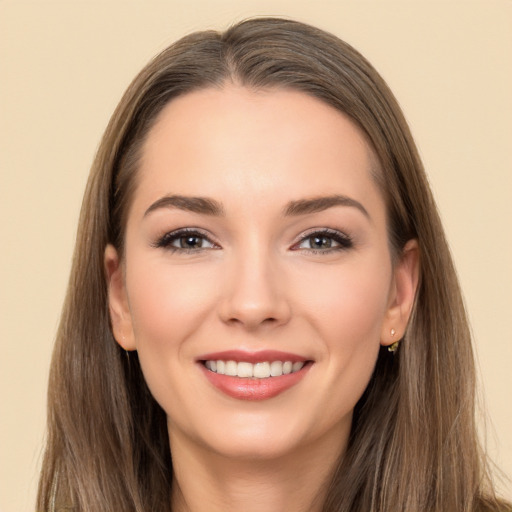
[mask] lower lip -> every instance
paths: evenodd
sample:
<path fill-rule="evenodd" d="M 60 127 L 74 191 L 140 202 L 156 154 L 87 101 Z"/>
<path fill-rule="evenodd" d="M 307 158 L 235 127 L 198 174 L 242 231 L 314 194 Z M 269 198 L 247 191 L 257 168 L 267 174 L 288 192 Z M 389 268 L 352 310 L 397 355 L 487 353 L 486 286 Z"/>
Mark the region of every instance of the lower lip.
<path fill-rule="evenodd" d="M 257 401 L 273 398 L 294 386 L 305 376 L 312 364 L 307 363 L 302 369 L 296 372 L 276 377 L 272 377 L 261 379 L 235 377 L 226 375 L 218 374 L 207 369 L 202 363 L 199 364 L 209 382 L 222 392 L 230 397 L 242 400 Z"/>

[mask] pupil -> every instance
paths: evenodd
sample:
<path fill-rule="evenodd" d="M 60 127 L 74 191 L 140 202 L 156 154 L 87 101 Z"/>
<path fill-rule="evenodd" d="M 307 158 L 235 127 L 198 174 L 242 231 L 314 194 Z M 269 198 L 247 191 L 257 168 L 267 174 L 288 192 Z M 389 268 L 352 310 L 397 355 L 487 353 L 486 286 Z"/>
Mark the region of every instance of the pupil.
<path fill-rule="evenodd" d="M 330 248 L 331 246 L 331 239 L 327 237 L 323 236 L 316 236 L 314 237 L 313 238 L 313 247 L 316 248 Z"/>
<path fill-rule="evenodd" d="M 196 236 L 185 236 L 180 239 L 181 244 L 180 245 L 184 248 L 200 248 L 201 246 L 201 238 Z"/>

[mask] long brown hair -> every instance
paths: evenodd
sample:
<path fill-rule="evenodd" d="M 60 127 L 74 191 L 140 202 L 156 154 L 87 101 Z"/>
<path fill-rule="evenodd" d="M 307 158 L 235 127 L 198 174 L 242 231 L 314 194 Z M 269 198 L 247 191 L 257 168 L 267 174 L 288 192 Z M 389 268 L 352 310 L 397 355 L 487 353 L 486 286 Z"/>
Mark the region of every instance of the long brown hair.
<path fill-rule="evenodd" d="M 387 202 L 390 248 L 397 255 L 409 239 L 417 238 L 421 254 L 420 282 L 412 317 L 396 357 L 382 349 L 372 379 L 356 407 L 348 449 L 334 472 L 323 510 L 331 512 L 437 511 L 441 512 L 499 510 L 501 506 L 494 497 L 476 435 L 474 414 L 475 376 L 469 328 L 460 291 L 445 237 L 418 153 L 398 104 L 382 78 L 358 52 L 334 36 L 310 26 L 284 19 L 262 18 L 241 22 L 223 33 L 211 31 L 190 34 L 161 53 L 135 78 L 120 102 L 106 130 L 92 168 L 82 208 L 70 281 L 57 338 L 50 374 L 47 445 L 40 482 L 37 509 L 52 512 L 70 507 L 79 512 L 120 511 L 169 512 L 171 504 L 172 466 L 165 414 L 148 391 L 135 353 L 126 354 L 114 340 L 110 329 L 103 262 L 105 246 L 111 242 L 122 253 L 126 216 L 136 184 L 138 161 L 144 140 L 162 108 L 175 97 L 199 88 L 220 87 L 229 80 L 250 88 L 291 88 L 315 97 L 348 115 L 364 132 L 380 162 L 381 173 L 376 177 Z"/>

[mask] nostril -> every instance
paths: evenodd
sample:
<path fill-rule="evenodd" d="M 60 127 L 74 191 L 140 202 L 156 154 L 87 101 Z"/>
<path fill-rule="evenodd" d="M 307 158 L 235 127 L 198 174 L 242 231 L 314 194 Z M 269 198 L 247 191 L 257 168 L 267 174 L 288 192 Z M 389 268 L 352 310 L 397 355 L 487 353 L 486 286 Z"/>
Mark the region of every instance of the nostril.
<path fill-rule="evenodd" d="M 227 320 L 227 323 L 234 325 L 243 325 L 247 327 L 251 327 L 252 326 L 256 327 L 262 325 L 271 325 L 278 324 L 279 322 L 278 318 L 274 317 L 269 317 L 261 319 L 254 317 L 250 318 L 246 316 L 241 318 L 233 317 Z"/>

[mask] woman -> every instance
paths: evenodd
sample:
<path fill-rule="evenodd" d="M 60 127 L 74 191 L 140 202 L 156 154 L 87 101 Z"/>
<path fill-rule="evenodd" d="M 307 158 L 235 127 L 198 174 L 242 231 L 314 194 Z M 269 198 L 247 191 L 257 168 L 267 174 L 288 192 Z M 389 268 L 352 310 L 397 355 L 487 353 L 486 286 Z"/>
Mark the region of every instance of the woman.
<path fill-rule="evenodd" d="M 505 509 L 494 495 L 475 433 L 473 356 L 467 322 L 455 273 L 434 203 L 414 143 L 395 99 L 376 71 L 352 47 L 313 27 L 280 19 L 256 19 L 240 23 L 224 33 L 201 32 L 182 39 L 155 58 L 132 83 L 113 116 L 98 151 L 84 199 L 70 285 L 57 340 L 50 378 L 48 442 L 40 484 L 38 510 L 121 511 L 277 510 L 338 511 L 476 511 Z"/>

